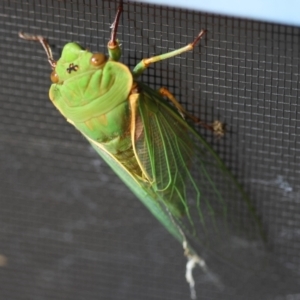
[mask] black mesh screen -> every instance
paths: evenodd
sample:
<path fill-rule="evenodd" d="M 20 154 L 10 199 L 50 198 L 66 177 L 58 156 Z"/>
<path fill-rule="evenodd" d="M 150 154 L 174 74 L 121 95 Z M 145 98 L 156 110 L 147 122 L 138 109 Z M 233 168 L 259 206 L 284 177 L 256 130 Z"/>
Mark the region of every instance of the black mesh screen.
<path fill-rule="evenodd" d="M 29 299 L 33 300 L 56 299 L 189 299 L 189 290 L 184 278 L 185 260 L 180 246 L 150 214 L 102 161 L 81 135 L 61 117 L 48 99 L 50 69 L 41 45 L 18 39 L 18 31 L 42 35 L 49 39 L 56 58 L 60 55 L 63 45 L 70 41 L 76 41 L 94 51 L 105 51 L 110 34 L 110 27 L 116 12 L 116 3 L 112 1 L 24 1 L 2 0 L 0 6 L 0 89 L 0 299 Z M 202 28 L 208 29 L 207 36 L 194 51 L 155 65 L 142 75 L 143 81 L 153 88 L 166 86 L 192 114 L 208 122 L 218 119 L 227 124 L 227 135 L 219 140 L 207 131 L 203 133 L 243 185 L 257 209 L 268 238 L 268 255 L 271 259 L 262 278 L 257 279 L 243 270 L 245 277 L 243 281 L 219 287 L 207 283 L 200 269 L 195 271 L 196 289 L 200 299 L 298 299 L 300 294 L 299 279 L 300 258 L 299 109 L 299 28 L 240 19 L 131 2 L 125 4 L 118 35 L 123 51 L 123 62 L 132 68 L 143 58 L 173 50 L 190 43 Z M 227 269 L 227 280 L 235 272 L 228 263 Z"/>

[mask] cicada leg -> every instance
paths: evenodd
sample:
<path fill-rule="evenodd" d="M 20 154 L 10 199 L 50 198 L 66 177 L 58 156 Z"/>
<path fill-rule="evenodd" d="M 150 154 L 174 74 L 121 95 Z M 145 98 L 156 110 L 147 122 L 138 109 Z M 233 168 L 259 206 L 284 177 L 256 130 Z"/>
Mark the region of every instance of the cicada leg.
<path fill-rule="evenodd" d="M 159 61 L 173 57 L 181 54 L 188 51 L 192 50 L 195 46 L 206 33 L 208 31 L 204 30 L 201 30 L 200 32 L 193 42 L 177 50 L 172 51 L 167 53 L 152 57 L 143 59 L 140 63 L 138 63 L 132 72 L 134 78 L 136 78 L 140 76 L 144 70 L 150 66 L 150 65 Z"/>
<path fill-rule="evenodd" d="M 38 35 L 33 35 L 21 32 L 19 32 L 19 37 L 25 40 L 34 41 L 40 42 L 42 45 L 46 53 L 48 61 L 52 69 L 54 69 L 56 66 L 56 62 L 53 57 L 52 51 L 47 39 L 42 36 Z"/>
<path fill-rule="evenodd" d="M 110 60 L 117 61 L 120 59 L 121 55 L 121 51 L 118 40 L 116 38 L 119 22 L 121 14 L 123 10 L 123 1 L 121 0 L 119 3 L 115 19 L 111 26 L 112 31 L 111 32 L 111 37 L 107 45 L 109 54 Z"/>
<path fill-rule="evenodd" d="M 187 112 L 178 101 L 174 96 L 167 88 L 163 87 L 158 90 L 159 94 L 168 98 L 173 104 L 176 108 L 182 117 L 184 118 L 188 117 L 190 119 L 195 123 L 200 125 L 209 130 L 213 132 L 218 136 L 223 136 L 225 132 L 225 125 L 219 121 L 217 120 L 213 122 L 214 123 L 210 125 L 202 121 L 198 118 Z"/>

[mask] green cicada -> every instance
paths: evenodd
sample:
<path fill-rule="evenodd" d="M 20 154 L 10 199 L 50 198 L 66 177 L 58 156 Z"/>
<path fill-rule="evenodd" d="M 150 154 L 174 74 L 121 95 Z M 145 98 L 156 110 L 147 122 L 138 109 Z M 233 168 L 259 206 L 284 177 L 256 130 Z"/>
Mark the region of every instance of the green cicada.
<path fill-rule="evenodd" d="M 207 271 L 205 261 L 193 250 L 199 247 L 199 251 L 212 253 L 226 257 L 224 249 L 228 243 L 228 236 L 239 233 L 242 221 L 232 219 L 236 205 L 246 207 L 243 219 L 252 224 L 249 228 L 261 233 L 261 226 L 251 203 L 241 187 L 212 148 L 190 123 L 197 120 L 186 112 L 167 89 L 154 90 L 138 80 L 139 76 L 153 63 L 184 53 L 193 49 L 207 31 L 202 30 L 192 43 L 175 51 L 141 60 L 132 71 L 125 65 L 119 62 L 121 51 L 116 36 L 117 29 L 122 9 L 120 4 L 112 29 L 111 38 L 108 44 L 108 56 L 101 53 L 92 53 L 74 42 L 66 44 L 58 61 L 54 60 L 50 46 L 43 37 L 20 33 L 20 38 L 42 42 L 52 69 L 51 78 L 50 99 L 63 116 L 83 134 L 97 152 L 152 213 L 183 246 L 188 259 L 186 277 L 190 285 L 193 297 L 195 296 L 192 270 L 197 263 Z M 207 127 L 222 135 L 222 127 L 219 122 Z"/>

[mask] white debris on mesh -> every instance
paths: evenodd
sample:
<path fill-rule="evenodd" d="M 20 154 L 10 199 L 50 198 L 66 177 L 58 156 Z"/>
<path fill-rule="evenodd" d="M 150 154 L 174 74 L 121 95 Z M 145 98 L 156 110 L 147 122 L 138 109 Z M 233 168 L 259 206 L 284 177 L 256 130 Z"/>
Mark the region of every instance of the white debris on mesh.
<path fill-rule="evenodd" d="M 190 287 L 191 299 L 197 299 L 195 287 L 195 282 L 193 276 L 193 269 L 198 265 L 202 268 L 205 273 L 207 270 L 206 266 L 205 261 L 198 256 L 198 255 L 191 253 L 189 249 L 186 241 L 183 242 L 184 253 L 188 260 L 186 266 L 186 272 L 185 276 L 188 283 Z"/>
<path fill-rule="evenodd" d="M 184 255 L 187 257 L 188 261 L 186 265 L 186 272 L 185 276 L 188 283 L 190 287 L 191 298 L 192 300 L 197 299 L 197 297 L 195 287 L 195 283 L 192 272 L 194 268 L 198 265 L 200 266 L 204 273 L 208 276 L 210 281 L 216 285 L 220 290 L 224 290 L 224 286 L 222 283 L 215 274 L 214 274 L 208 269 L 204 260 L 195 253 L 188 243 L 185 235 L 183 231 L 180 226 L 176 223 L 172 215 L 169 210 L 165 208 L 169 215 L 170 219 L 174 225 L 178 230 L 182 237 L 182 243 L 184 251 Z"/>
<path fill-rule="evenodd" d="M 202 261 L 198 261 L 198 257 L 197 256 L 195 257 L 189 257 L 186 266 L 186 272 L 185 276 L 188 283 L 190 287 L 191 299 L 197 299 L 195 288 L 195 283 L 192 272 L 195 267 L 199 262 L 202 263 L 200 262 Z"/>
<path fill-rule="evenodd" d="M 186 266 L 186 272 L 185 276 L 188 283 L 190 287 L 191 299 L 197 299 L 197 297 L 195 287 L 195 281 L 192 273 L 194 268 L 198 265 L 199 265 L 206 275 L 208 275 L 210 279 L 220 290 L 224 290 L 224 286 L 217 277 L 216 275 L 215 275 L 208 269 L 206 264 L 204 260 L 196 254 L 191 252 L 186 241 L 183 242 L 184 253 L 188 260 Z"/>

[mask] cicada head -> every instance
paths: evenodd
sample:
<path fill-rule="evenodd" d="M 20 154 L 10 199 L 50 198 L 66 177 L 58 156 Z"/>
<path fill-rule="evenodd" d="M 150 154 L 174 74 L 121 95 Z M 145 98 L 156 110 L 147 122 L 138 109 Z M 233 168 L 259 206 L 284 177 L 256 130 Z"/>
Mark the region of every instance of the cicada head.
<path fill-rule="evenodd" d="M 51 74 L 51 82 L 61 84 L 67 80 L 72 78 L 78 76 L 85 74 L 94 70 L 103 68 L 107 61 L 107 57 L 102 53 L 94 53 L 94 54 L 80 46 L 79 44 L 72 42 L 66 44 L 63 49 L 61 57 L 57 62 Z"/>

